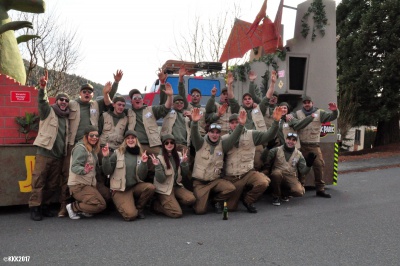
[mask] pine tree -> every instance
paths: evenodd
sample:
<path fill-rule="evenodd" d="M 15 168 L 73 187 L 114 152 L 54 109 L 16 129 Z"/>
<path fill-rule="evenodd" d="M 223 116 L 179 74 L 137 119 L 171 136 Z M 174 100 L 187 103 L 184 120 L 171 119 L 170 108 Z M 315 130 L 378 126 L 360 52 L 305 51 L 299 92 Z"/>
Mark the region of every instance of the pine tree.
<path fill-rule="evenodd" d="M 338 70 L 339 98 L 344 97 L 348 99 L 339 99 L 351 106 L 355 114 L 351 119 L 352 126 L 367 125 L 376 125 L 378 129 L 375 141 L 375 146 L 383 145 L 400 141 L 399 119 L 400 95 L 399 91 L 400 85 L 400 1 L 396 0 L 345 0 L 337 7 L 337 33 L 340 37 L 337 46 Z"/>

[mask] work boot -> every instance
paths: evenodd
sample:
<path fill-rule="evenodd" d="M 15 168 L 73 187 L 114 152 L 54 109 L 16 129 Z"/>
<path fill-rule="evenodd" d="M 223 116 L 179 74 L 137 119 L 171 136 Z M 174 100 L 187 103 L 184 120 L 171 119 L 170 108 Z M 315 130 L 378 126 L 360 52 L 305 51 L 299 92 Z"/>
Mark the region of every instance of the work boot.
<path fill-rule="evenodd" d="M 277 196 L 276 198 L 273 198 L 273 203 L 271 203 L 275 206 L 280 206 L 281 202 L 280 204 L 280 200 Z"/>
<path fill-rule="evenodd" d="M 54 215 L 50 210 L 49 206 L 47 205 L 42 205 L 41 210 L 42 216 L 45 217 L 54 217 Z"/>
<path fill-rule="evenodd" d="M 285 202 L 289 202 L 289 197 L 287 196 L 282 196 L 281 201 Z"/>
<path fill-rule="evenodd" d="M 36 221 L 40 221 L 42 220 L 42 216 L 40 206 L 34 206 L 36 207 L 31 207 L 30 210 L 30 216 L 32 220 Z"/>
<path fill-rule="evenodd" d="M 215 212 L 218 214 L 221 214 L 223 210 L 222 206 L 220 202 L 216 202 L 218 203 L 215 203 L 214 208 L 215 208 Z"/>
<path fill-rule="evenodd" d="M 331 195 L 327 193 L 324 191 L 317 191 L 316 194 L 316 196 L 326 198 L 331 198 Z"/>
<path fill-rule="evenodd" d="M 69 214 L 68 213 L 66 208 L 66 204 L 64 203 L 62 203 L 60 207 L 60 209 L 58 213 L 58 217 L 60 218 L 65 217 Z"/>
<path fill-rule="evenodd" d="M 138 214 L 137 218 L 140 219 L 145 219 L 145 216 L 143 211 L 139 211 Z"/>
<path fill-rule="evenodd" d="M 257 213 L 257 210 L 253 203 L 249 204 L 247 204 L 243 199 L 242 203 L 243 201 L 243 204 L 247 209 L 249 213 Z"/>

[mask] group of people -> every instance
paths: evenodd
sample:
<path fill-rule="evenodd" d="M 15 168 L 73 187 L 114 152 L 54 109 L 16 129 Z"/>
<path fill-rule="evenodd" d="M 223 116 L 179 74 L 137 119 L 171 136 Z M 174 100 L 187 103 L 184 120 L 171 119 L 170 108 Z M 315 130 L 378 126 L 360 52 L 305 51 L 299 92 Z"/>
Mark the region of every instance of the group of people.
<path fill-rule="evenodd" d="M 61 93 L 56 96 L 56 102 L 50 106 L 46 95 L 47 73 L 39 80 L 39 107 L 40 123 L 38 135 L 34 143 L 38 148 L 32 184 L 32 193 L 29 203 L 31 219 L 38 221 L 53 215 L 49 209 L 49 203 L 56 190 L 61 186 L 60 200 L 61 206 L 58 217 L 68 216 L 72 219 L 80 219 L 103 211 L 113 204 L 125 221 L 145 218 L 144 208 L 175 218 L 183 216 L 182 205 L 191 206 L 196 214 L 205 214 L 211 206 L 220 214 L 225 201 L 229 211 L 235 211 L 241 201 L 249 213 L 257 213 L 255 203 L 271 184 L 273 204 L 278 207 L 281 202 L 304 195 L 304 177 L 313 167 L 315 176 L 316 196 L 331 198 L 325 191 L 323 176 L 324 161 L 319 146 L 320 123 L 334 120 L 339 116 L 336 103 L 329 103 L 330 113 L 314 107 L 311 97 L 303 97 L 303 108 L 290 114 L 290 105 L 285 102 L 278 103 L 274 89 L 277 77 L 272 71 L 270 85 L 265 96 L 260 99 L 255 93 L 255 80 L 257 76 L 253 71 L 249 73 L 250 85 L 249 92 L 242 95 L 242 105 L 234 98 L 232 73 L 227 74 L 227 87 L 222 89 L 219 102 L 215 99 L 217 89 L 213 88 L 211 97 L 204 108 L 200 105 L 202 91 L 194 87 L 190 92 L 192 100 L 188 103 L 184 81 L 187 71 L 183 65 L 179 71 L 178 95 L 173 96 L 172 86 L 166 82 L 167 75 L 160 70 L 158 76 L 160 83 L 160 104 L 153 106 L 143 105 L 143 95 L 136 88 L 129 92 L 132 108 L 127 109 L 125 99 L 115 95 L 124 72 L 118 70 L 114 76 L 114 83 L 107 82 L 103 90 L 103 99 L 93 101 L 93 87 L 89 84 L 82 84 L 78 99 L 70 100 L 68 95 Z M 163 117 L 163 123 L 160 131 L 156 122 Z"/>

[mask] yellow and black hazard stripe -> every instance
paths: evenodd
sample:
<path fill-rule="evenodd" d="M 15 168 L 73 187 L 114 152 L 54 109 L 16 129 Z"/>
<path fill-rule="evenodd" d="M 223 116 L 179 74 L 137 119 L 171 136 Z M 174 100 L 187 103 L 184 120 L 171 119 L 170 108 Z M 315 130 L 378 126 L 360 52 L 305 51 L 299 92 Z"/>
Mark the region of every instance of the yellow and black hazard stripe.
<path fill-rule="evenodd" d="M 339 145 L 336 141 L 334 151 L 334 160 L 333 177 L 333 185 L 337 185 L 338 169 L 338 163 L 339 149 Z"/>

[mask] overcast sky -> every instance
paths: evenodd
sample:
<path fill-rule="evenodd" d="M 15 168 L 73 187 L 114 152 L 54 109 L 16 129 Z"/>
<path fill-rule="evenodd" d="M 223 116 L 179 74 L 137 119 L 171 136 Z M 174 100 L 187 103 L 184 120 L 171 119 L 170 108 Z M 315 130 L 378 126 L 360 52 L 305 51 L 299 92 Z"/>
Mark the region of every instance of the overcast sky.
<path fill-rule="evenodd" d="M 233 7 L 234 3 L 240 7 L 240 19 L 252 22 L 259 11 L 264 0 L 248 0 L 244 1 L 234 0 L 206 0 L 196 1 L 180 0 L 164 1 L 154 0 L 138 1 L 116 0 L 111 1 L 97 0 L 46 0 L 47 12 L 57 12 L 60 21 L 67 27 L 76 28 L 78 35 L 81 40 L 81 51 L 83 59 L 74 73 L 98 83 L 104 84 L 113 78 L 112 74 L 118 69 L 122 69 L 124 73 L 118 92 L 126 95 L 131 89 L 136 88 L 143 91 L 145 86 L 149 88 L 156 78 L 157 69 L 168 59 L 176 59 L 170 51 L 175 47 L 175 40 L 179 41 L 179 36 L 187 33 L 194 24 L 194 18 L 199 15 L 206 25 L 208 20 L 220 16 L 227 10 L 233 12 L 228 25 L 234 22 Z M 295 16 L 295 11 L 284 8 L 282 22 L 285 26 L 285 34 L 284 39 L 290 39 L 293 35 Z M 274 20 L 279 0 L 268 0 L 267 14 Z M 296 7 L 303 0 L 286 0 L 285 5 Z M 229 35 L 230 29 L 225 34 Z"/>

